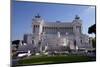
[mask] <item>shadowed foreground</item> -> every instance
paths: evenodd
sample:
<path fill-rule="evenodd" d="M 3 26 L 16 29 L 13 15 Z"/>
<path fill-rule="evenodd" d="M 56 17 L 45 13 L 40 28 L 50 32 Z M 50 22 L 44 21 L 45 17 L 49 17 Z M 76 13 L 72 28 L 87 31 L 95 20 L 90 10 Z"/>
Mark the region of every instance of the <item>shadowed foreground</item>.
<path fill-rule="evenodd" d="M 31 65 L 44 64 L 51 64 L 62 63 L 66 63 L 79 62 L 83 62 L 94 61 L 97 59 L 94 57 L 82 56 L 78 56 L 74 55 L 76 56 L 68 55 L 70 56 L 65 56 L 61 55 L 63 56 L 33 56 L 26 58 L 22 58 L 24 59 L 19 60 L 17 66 L 18 66 L 22 65 L 20 66 L 26 65 Z"/>

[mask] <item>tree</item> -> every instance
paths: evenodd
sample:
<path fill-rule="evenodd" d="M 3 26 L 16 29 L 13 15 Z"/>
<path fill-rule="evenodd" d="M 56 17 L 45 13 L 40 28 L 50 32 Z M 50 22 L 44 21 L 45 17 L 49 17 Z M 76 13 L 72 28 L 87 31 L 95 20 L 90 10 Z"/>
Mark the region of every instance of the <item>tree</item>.
<path fill-rule="evenodd" d="M 96 24 L 94 24 L 88 28 L 88 33 L 91 34 L 93 33 L 96 34 Z"/>
<path fill-rule="evenodd" d="M 96 38 L 93 38 L 92 40 L 92 44 L 93 48 L 96 48 Z"/>
<path fill-rule="evenodd" d="M 14 45 L 16 46 L 12 47 L 12 54 L 12 58 L 17 58 L 18 53 L 17 52 L 20 42 L 20 40 L 16 40 L 12 41 L 12 46 Z"/>
<path fill-rule="evenodd" d="M 91 34 L 93 33 L 96 34 L 96 24 L 94 24 L 88 28 L 88 33 Z M 96 38 L 95 36 L 92 40 L 92 44 L 93 48 L 96 48 Z"/>
<path fill-rule="evenodd" d="M 11 42 L 13 43 L 11 44 L 19 44 L 20 40 L 15 40 Z"/>
<path fill-rule="evenodd" d="M 12 40 L 12 45 L 15 44 L 17 49 L 18 49 L 20 41 L 21 40 L 14 40 L 13 42 Z"/>

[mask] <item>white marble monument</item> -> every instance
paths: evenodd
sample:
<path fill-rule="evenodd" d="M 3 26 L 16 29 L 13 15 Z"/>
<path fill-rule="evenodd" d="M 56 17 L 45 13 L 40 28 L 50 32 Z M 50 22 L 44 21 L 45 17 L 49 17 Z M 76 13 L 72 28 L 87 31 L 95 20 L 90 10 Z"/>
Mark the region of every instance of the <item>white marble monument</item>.
<path fill-rule="evenodd" d="M 47 22 L 39 15 L 35 16 L 32 20 L 32 31 L 33 29 L 32 34 L 32 38 L 31 36 L 29 40 L 29 38 L 27 39 L 23 39 L 28 43 L 30 43 L 35 45 L 39 48 L 41 48 L 41 50 L 45 50 L 45 46 L 46 46 L 46 50 L 51 51 L 60 51 L 58 50 L 62 51 L 63 49 L 63 47 L 68 47 L 69 45 L 70 49 L 78 50 L 77 49 L 85 48 L 83 49 L 88 49 L 92 48 L 92 46 L 89 42 L 89 37 L 85 34 L 82 33 L 82 21 L 79 16 L 76 15 L 74 19 L 73 18 L 72 22 L 63 22 L 59 21 L 53 22 Z"/>

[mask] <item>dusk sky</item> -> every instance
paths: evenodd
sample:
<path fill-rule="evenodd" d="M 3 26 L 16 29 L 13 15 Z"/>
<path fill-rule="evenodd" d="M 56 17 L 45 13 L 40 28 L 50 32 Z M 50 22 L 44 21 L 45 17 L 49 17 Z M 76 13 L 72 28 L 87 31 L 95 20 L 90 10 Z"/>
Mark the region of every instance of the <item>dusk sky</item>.
<path fill-rule="evenodd" d="M 76 5 L 60 4 L 56 4 L 44 3 L 28 2 L 13 1 L 12 4 L 12 13 L 11 11 L 12 16 L 11 19 L 12 17 L 11 28 L 11 38 L 12 36 L 11 40 L 19 39 L 23 39 L 23 35 L 26 33 L 30 33 L 28 34 L 32 33 L 32 18 L 39 13 L 41 17 L 42 16 L 44 20 L 44 21 L 49 22 L 61 21 L 62 22 L 72 22 L 74 20 L 75 16 L 75 15 L 79 15 L 82 21 L 83 27 L 83 31 L 81 31 L 85 34 L 88 34 L 88 27 L 94 24 L 95 22 L 95 6 L 86 6 Z"/>

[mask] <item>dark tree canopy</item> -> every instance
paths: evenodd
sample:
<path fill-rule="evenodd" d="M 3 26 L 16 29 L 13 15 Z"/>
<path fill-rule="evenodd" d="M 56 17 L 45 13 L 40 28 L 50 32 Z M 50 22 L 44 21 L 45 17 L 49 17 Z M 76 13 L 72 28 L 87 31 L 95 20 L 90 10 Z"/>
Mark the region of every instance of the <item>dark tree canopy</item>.
<path fill-rule="evenodd" d="M 96 24 L 93 25 L 88 28 L 88 33 L 91 34 L 93 33 L 96 34 Z"/>
<path fill-rule="evenodd" d="M 20 40 L 14 40 L 13 42 L 12 40 L 12 45 L 15 44 L 17 49 L 18 49 L 20 42 Z"/>
<path fill-rule="evenodd" d="M 20 42 L 20 40 L 16 40 L 12 41 L 12 44 L 19 44 Z"/>

